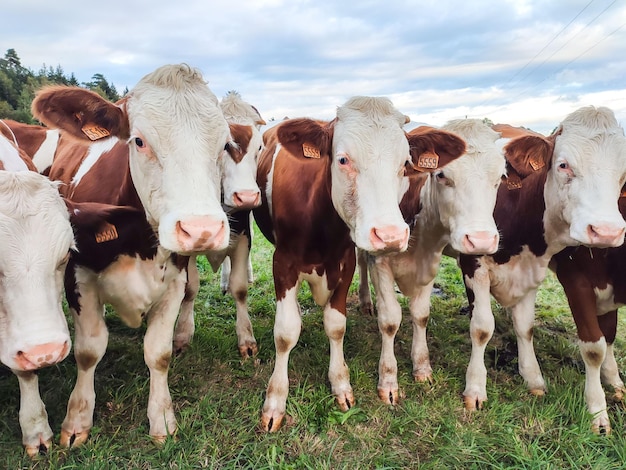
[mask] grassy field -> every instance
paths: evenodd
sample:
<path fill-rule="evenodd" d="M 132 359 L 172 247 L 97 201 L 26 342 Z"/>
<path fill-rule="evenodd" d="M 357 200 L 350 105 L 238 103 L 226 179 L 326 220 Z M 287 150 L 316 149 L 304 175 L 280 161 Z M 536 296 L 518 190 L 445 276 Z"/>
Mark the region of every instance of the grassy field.
<path fill-rule="evenodd" d="M 380 403 L 376 395 L 377 369 L 380 342 L 376 318 L 359 314 L 355 282 L 351 292 L 345 351 L 357 403 L 348 413 L 341 413 L 334 404 L 327 381 L 328 343 L 323 330 L 321 309 L 314 304 L 306 288 L 300 293 L 304 328 L 290 361 L 291 388 L 287 404 L 288 419 L 277 434 L 260 433 L 258 424 L 266 385 L 272 371 L 274 354 L 272 327 L 275 306 L 270 265 L 272 248 L 257 231 L 253 256 L 256 280 L 250 291 L 250 310 L 260 351 L 257 360 L 240 361 L 237 351 L 232 298 L 221 294 L 218 277 L 201 261 L 202 288 L 196 304 L 197 330 L 191 349 L 173 360 L 169 380 L 180 431 L 162 447 L 156 447 L 148 436 L 146 410 L 149 382 L 142 351 L 143 329 L 127 329 L 112 313 L 107 316 L 111 332 L 109 348 L 97 371 L 95 423 L 86 446 L 68 451 L 55 445 L 49 454 L 31 462 L 23 453 L 18 422 L 19 391 L 16 378 L 5 368 L 0 369 L 0 468 L 75 469 L 193 469 L 200 468 L 299 469 L 486 468 L 558 469 L 563 468 L 620 469 L 626 466 L 626 411 L 623 403 L 610 403 L 613 432 L 609 437 L 592 435 L 583 395 L 584 367 L 575 342 L 575 331 L 560 286 L 549 276 L 537 302 L 536 350 L 548 385 L 548 394 L 540 399 L 529 395 L 517 372 L 516 345 L 511 323 L 505 312 L 495 304 L 496 332 L 486 352 L 489 400 L 483 410 L 473 413 L 464 412 L 461 396 L 470 349 L 464 290 L 454 262 L 445 260 L 438 280 L 443 295 L 433 296 L 429 340 L 435 380 L 430 384 L 414 383 L 411 374 L 410 351 L 411 329 L 406 315 L 396 341 L 400 383 L 405 398 L 394 408 Z M 57 443 L 66 405 L 75 377 L 75 363 L 71 355 L 64 363 L 40 372 L 40 386 Z M 623 321 L 620 321 L 617 349 L 619 369 L 625 368 Z"/>

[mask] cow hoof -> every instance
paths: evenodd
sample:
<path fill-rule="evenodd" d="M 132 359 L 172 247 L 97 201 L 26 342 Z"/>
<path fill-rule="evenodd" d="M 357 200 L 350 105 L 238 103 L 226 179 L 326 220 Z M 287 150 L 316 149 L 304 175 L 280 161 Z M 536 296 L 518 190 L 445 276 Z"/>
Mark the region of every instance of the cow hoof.
<path fill-rule="evenodd" d="M 249 342 L 247 343 L 239 346 L 239 352 L 242 358 L 244 359 L 251 358 L 257 355 L 258 351 L 258 347 L 256 342 Z"/>
<path fill-rule="evenodd" d="M 531 389 L 529 390 L 530 394 L 531 394 L 537 397 L 540 397 L 545 395 L 545 389 L 541 388 L 536 388 L 538 389 Z"/>
<path fill-rule="evenodd" d="M 76 433 L 77 432 L 72 432 L 61 430 L 60 441 L 60 445 L 64 447 L 69 448 L 79 447 L 87 441 L 89 434 L 88 430 Z"/>
<path fill-rule="evenodd" d="M 394 405 L 398 404 L 400 400 L 400 396 L 398 388 L 378 388 L 378 395 L 382 402 L 389 405 Z"/>
<path fill-rule="evenodd" d="M 29 458 L 34 458 L 38 456 L 42 456 L 47 454 L 50 449 L 52 444 L 52 440 L 46 440 L 48 441 L 41 442 L 37 445 L 25 445 L 25 451 Z"/>
<path fill-rule="evenodd" d="M 483 408 L 483 403 L 487 400 L 483 400 L 477 397 L 473 397 L 465 396 L 464 399 L 464 405 L 466 410 L 469 411 L 474 411 L 479 410 Z"/>
<path fill-rule="evenodd" d="M 433 381 L 432 373 L 414 373 L 413 376 L 415 381 L 421 383 L 425 383 L 427 382 L 432 385 Z"/>
<path fill-rule="evenodd" d="M 336 396 L 336 401 L 341 411 L 346 412 L 355 405 L 355 400 L 351 390 L 343 394 Z"/>
<path fill-rule="evenodd" d="M 612 397 L 613 401 L 618 402 L 622 401 L 624 396 L 625 389 L 621 387 L 614 387 L 614 389 Z"/>
<path fill-rule="evenodd" d="M 261 427 L 264 432 L 275 432 L 279 430 L 284 417 L 284 413 L 273 413 L 269 414 L 263 413 L 261 417 Z"/>
<path fill-rule="evenodd" d="M 592 429 L 595 434 L 599 435 L 606 436 L 610 435 L 611 431 L 611 427 L 610 424 L 597 424 L 597 423 L 592 425 Z"/>

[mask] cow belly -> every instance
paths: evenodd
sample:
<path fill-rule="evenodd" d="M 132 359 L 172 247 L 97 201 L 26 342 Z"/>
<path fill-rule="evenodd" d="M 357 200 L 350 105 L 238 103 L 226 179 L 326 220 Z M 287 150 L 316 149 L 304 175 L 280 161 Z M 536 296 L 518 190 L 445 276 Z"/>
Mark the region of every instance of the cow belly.
<path fill-rule="evenodd" d="M 490 273 L 491 293 L 503 307 L 511 307 L 519 302 L 529 291 L 538 287 L 545 277 L 549 260 L 549 258 L 543 257 L 538 257 L 530 252 L 526 246 L 519 255 L 513 256 L 506 264 L 500 265 L 493 261 L 493 257 L 484 257 L 483 262 L 488 268 Z"/>
<path fill-rule="evenodd" d="M 144 317 L 155 303 L 161 299 L 167 290 L 168 285 L 178 276 L 185 276 L 185 271 L 180 271 L 169 259 L 169 255 L 165 257 L 159 254 L 154 259 L 144 260 L 139 258 L 126 255 L 121 256 L 98 276 L 98 289 L 103 302 L 111 304 L 124 323 L 130 327 L 135 328 L 140 326 Z"/>

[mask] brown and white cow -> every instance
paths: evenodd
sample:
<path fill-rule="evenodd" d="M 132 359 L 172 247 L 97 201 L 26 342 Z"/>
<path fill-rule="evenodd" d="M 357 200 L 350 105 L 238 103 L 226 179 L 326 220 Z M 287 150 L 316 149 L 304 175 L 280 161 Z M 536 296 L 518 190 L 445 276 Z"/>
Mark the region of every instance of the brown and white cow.
<path fill-rule="evenodd" d="M 49 129 L 43 126 L 27 124 L 8 119 L 0 119 L 0 132 L 4 135 L 18 148 L 24 151 L 32 160 L 38 172 L 43 173 L 47 171 L 52 163 L 60 137 L 60 132 L 56 129 Z"/>
<path fill-rule="evenodd" d="M 22 434 L 22 441 L 30 457 L 50 448 L 53 433 L 49 425 L 45 405 L 40 397 L 36 370 L 59 362 L 67 356 L 71 347 L 71 340 L 61 301 L 63 290 L 63 276 L 74 240 L 67 209 L 57 189 L 57 185 L 38 173 L 28 157 L 0 134 L 0 361 L 12 370 L 18 379 L 20 390 L 20 403 L 19 418 Z"/>
<path fill-rule="evenodd" d="M 454 135 L 438 130 L 407 138 L 402 128 L 408 118 L 395 109 L 387 98 L 354 97 L 338 108 L 336 118 L 330 122 L 302 119 L 284 121 L 264 134 L 265 148 L 259 160 L 258 182 L 262 192 L 263 204 L 253 212 L 258 225 L 263 233 L 275 246 L 273 269 L 277 307 L 274 328 L 276 355 L 275 367 L 269 382 L 261 419 L 262 427 L 269 432 L 278 429 L 284 416 L 289 386 L 288 363 L 290 351 L 297 344 L 302 324 L 296 295 L 302 281 L 308 281 L 315 302 L 324 308 L 324 328 L 330 342 L 329 378 L 332 391 L 340 408 L 345 411 L 355 403 L 343 352 L 343 339 L 346 328 L 346 297 L 355 269 L 355 246 L 368 252 L 382 253 L 403 251 L 407 248 L 409 229 L 399 209 L 399 202 L 404 189 L 406 168 L 431 171 L 463 154 L 464 142 Z"/>
<path fill-rule="evenodd" d="M 616 247 L 623 243 L 626 224 L 618 209 L 617 200 L 626 177 L 626 162 L 623 131 L 619 126 L 612 111 L 606 108 L 584 107 L 570 114 L 547 139 L 523 129 L 515 129 L 508 126 L 495 126 L 506 137 L 516 137 L 505 146 L 508 172 L 507 180 L 499 189 L 494 216 L 500 232 L 500 245 L 496 254 L 481 256 L 460 255 L 459 261 L 464 277 L 471 313 L 470 331 L 472 350 L 463 393 L 466 409 L 479 409 L 487 398 L 484 353 L 486 346 L 494 331 L 494 319 L 491 309 L 490 292 L 503 307 L 510 308 L 518 343 L 519 371 L 533 394 L 545 394 L 545 383 L 533 349 L 534 306 L 537 290 L 545 276 L 550 258 L 567 246 Z"/>
<path fill-rule="evenodd" d="M 498 187 L 505 173 L 505 160 L 500 147 L 495 144 L 501 135 L 479 120 L 464 119 L 452 121 L 442 128 L 461 137 L 466 143 L 466 152 L 444 168 L 418 178 L 411 178 L 409 188 L 403 197 L 400 206 L 405 220 L 413 221 L 408 249 L 403 253 L 379 256 L 367 256 L 369 269 L 376 294 L 378 323 L 382 339 L 382 346 L 379 367 L 378 395 L 385 403 L 396 404 L 399 398 L 399 387 L 397 377 L 397 363 L 394 352 L 395 337 L 402 319 L 402 311 L 396 295 L 395 283 L 407 298 L 413 327 L 411 355 L 415 380 L 431 380 L 432 373 L 426 336 L 430 305 L 430 297 L 442 254 L 447 245 L 457 252 L 469 254 L 489 254 L 497 251 L 499 236 L 493 215 Z M 360 297 L 362 308 L 371 310 L 371 300 L 366 272 L 360 262 Z M 409 132 L 409 136 L 418 135 L 429 128 L 420 127 Z"/>
<path fill-rule="evenodd" d="M 87 220 L 81 232 L 80 213 L 75 214 L 80 251 L 66 275 L 66 292 L 75 323 L 75 355 L 78 368 L 77 382 L 71 395 L 61 433 L 61 445 L 78 445 L 85 441 L 92 426 L 95 401 L 94 378 L 95 368 L 106 351 L 108 334 L 103 314 L 105 303 L 109 303 L 128 326 L 137 327 L 146 319 L 147 328 L 144 340 L 144 357 L 150 372 L 150 391 L 148 402 L 149 434 L 159 442 L 175 432 L 177 426 L 167 381 L 175 323 L 185 294 L 189 257 L 200 253 L 225 250 L 229 242 L 229 221 L 221 206 L 221 156 L 229 141 L 230 132 L 216 99 L 198 70 L 183 64 L 164 66 L 147 75 L 116 105 L 87 90 L 71 87 L 50 87 L 39 92 L 32 105 L 33 115 L 50 127 L 57 127 L 79 139 L 92 139 L 109 152 L 92 151 L 78 164 L 69 153 L 57 154 L 49 175 L 69 185 L 66 190 L 70 200 L 128 206 L 142 212 L 142 218 L 116 222 Z M 90 248 L 80 250 L 81 240 L 86 232 Z"/>
<path fill-rule="evenodd" d="M 256 108 L 243 100 L 238 92 L 231 91 L 220 101 L 220 107 L 229 125 L 233 143 L 228 154 L 224 156 L 223 162 L 224 172 L 222 182 L 223 205 L 229 216 L 231 228 L 231 241 L 227 251 L 210 253 L 206 255 L 214 270 L 222 264 L 220 284 L 224 293 L 230 291 L 234 298 L 236 307 L 236 329 L 239 353 L 245 358 L 256 355 L 258 349 L 248 311 L 247 300 L 248 282 L 252 282 L 252 269 L 250 259 L 250 249 L 252 240 L 251 211 L 261 203 L 260 191 L 256 181 L 258 157 L 262 149 L 262 136 L 259 129 L 265 122 Z M 176 327 L 174 338 L 174 350 L 179 351 L 184 350 L 190 342 L 195 330 L 193 306 L 195 297 L 199 289 L 199 280 L 195 257 L 190 259 L 188 292 L 183 303 Z"/>
<path fill-rule="evenodd" d="M 617 310 L 626 304 L 626 276 L 623 271 L 626 260 L 626 244 L 619 247 L 604 249 L 581 247 L 569 247 L 554 256 L 550 263 L 550 268 L 554 270 L 565 291 L 577 328 L 581 355 L 585 364 L 585 398 L 588 410 L 592 416 L 592 426 L 595 432 L 608 434 L 611 430 L 605 394 L 602 387 L 602 383 L 613 387 L 614 399 L 621 400 L 626 392 L 614 354 L 614 343 L 617 331 Z M 620 197 L 619 202 L 620 211 L 626 218 L 626 197 Z M 622 151 L 626 159 L 626 145 Z"/>

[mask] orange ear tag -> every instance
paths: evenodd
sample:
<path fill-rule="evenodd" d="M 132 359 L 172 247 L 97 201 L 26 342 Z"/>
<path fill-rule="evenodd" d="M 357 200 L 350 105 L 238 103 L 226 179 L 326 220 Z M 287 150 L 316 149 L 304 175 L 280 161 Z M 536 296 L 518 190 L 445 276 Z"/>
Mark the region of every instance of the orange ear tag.
<path fill-rule="evenodd" d="M 118 233 L 115 226 L 109 223 L 104 223 L 101 227 L 99 232 L 95 234 L 96 243 L 101 243 L 114 240 L 118 238 Z"/>
<path fill-rule="evenodd" d="M 417 167 L 427 169 L 437 169 L 438 165 L 439 156 L 436 154 L 431 152 L 427 152 L 420 155 L 417 163 Z"/>
<path fill-rule="evenodd" d="M 536 158 L 532 157 L 529 161 L 530 166 L 532 167 L 534 171 L 536 171 L 544 167 L 545 166 L 545 162 L 543 160 Z"/>
<path fill-rule="evenodd" d="M 320 159 L 321 158 L 319 149 L 315 146 L 311 144 L 305 143 L 302 146 L 303 153 L 305 157 L 310 158 Z"/>
<path fill-rule="evenodd" d="M 106 129 L 95 124 L 88 124 L 83 126 L 81 130 L 89 139 L 93 141 L 110 136 L 110 132 Z"/>

